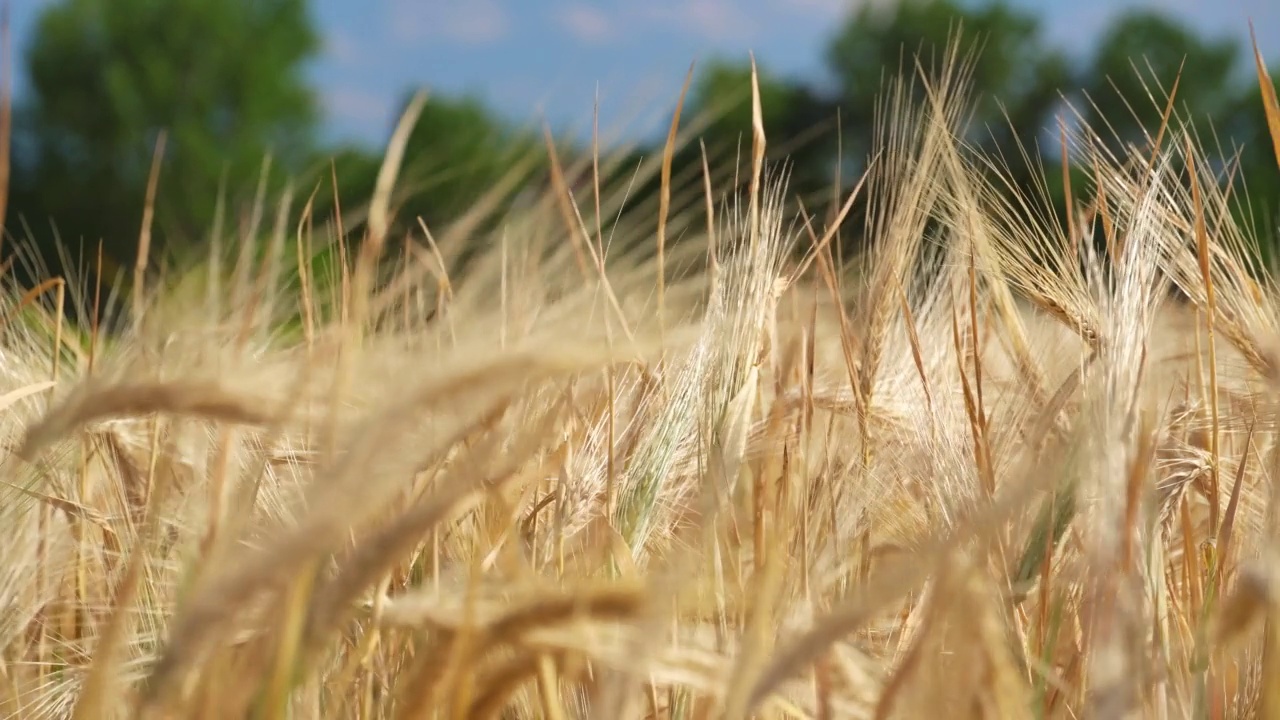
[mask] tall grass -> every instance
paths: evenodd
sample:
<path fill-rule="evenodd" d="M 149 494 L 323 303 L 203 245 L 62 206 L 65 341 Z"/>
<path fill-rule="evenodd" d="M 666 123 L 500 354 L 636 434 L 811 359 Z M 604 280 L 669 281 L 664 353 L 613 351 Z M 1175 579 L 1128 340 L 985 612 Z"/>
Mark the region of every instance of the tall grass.
<path fill-rule="evenodd" d="M 1008 187 L 1004 166 L 963 143 L 968 66 L 954 49 L 935 73 L 912 67 L 885 93 L 870 170 L 825 224 L 788 199 L 785 167 L 768 167 L 757 91 L 746 191 L 718 195 L 715 173 L 684 189 L 706 198 L 698 221 L 670 217 L 670 151 L 641 172 L 661 173 L 665 188 L 653 221 L 603 229 L 624 198 L 569 192 L 566 176 L 599 168 L 554 166 L 552 188 L 479 238 L 483 218 L 506 211 L 487 197 L 447 229 L 423 223 L 403 246 L 387 235 L 401 144 L 394 138 L 357 247 L 287 194 L 277 215 L 259 207 L 269 247 L 160 278 L 138 267 L 128 300 L 59 279 L 37 289 L 6 285 L 0 375 L 4 457 L 0 472 L 0 715 L 16 718 L 463 718 L 810 718 L 1027 717 L 1280 718 L 1275 472 L 1280 471 L 1280 287 L 1255 269 L 1253 241 L 1233 221 L 1230 183 L 1213 173 L 1191 127 L 1170 112 L 1151 145 L 1114 156 L 1088 127 L 1065 135 L 1064 155 L 1094 180 L 1072 188 L 1068 222 L 1060 224 L 1045 196 Z M 856 200 L 867 205 L 865 249 L 846 264 L 833 250 L 837 230 Z M 107 342 L 92 322 L 109 302 L 133 302 L 127 326 Z M 454 261 L 473 242 L 488 243 L 463 273 Z M 1264 92 L 1278 154 L 1280 106 Z M 339 260 L 322 267 L 308 260 L 326 243 Z"/>

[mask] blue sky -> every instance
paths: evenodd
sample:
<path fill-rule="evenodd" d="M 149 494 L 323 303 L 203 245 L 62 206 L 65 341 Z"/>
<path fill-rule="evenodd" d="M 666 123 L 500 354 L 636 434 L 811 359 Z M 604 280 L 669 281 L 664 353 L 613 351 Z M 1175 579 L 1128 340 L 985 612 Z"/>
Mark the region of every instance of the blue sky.
<path fill-rule="evenodd" d="M 325 37 L 325 52 L 310 73 L 324 100 L 328 137 L 377 144 L 387 135 L 396 104 L 408 87 L 421 86 L 443 94 L 473 93 L 513 119 L 535 122 L 545 115 L 555 126 L 589 129 L 594 98 L 599 87 L 602 131 L 648 132 L 662 122 L 678 93 L 690 63 L 717 55 L 744 58 L 753 50 L 759 63 L 774 72 L 821 79 L 823 46 L 845 15 L 859 3 L 890 0 L 314 0 L 313 11 Z M 1077 57 L 1089 51 L 1090 41 L 1121 9 L 1139 6 L 1158 7 L 1186 19 L 1208 35 L 1233 35 L 1248 42 L 1248 20 L 1253 20 L 1265 58 L 1280 59 L 1280 0 L 1065 0 L 1011 0 L 1014 4 L 1040 14 L 1049 39 Z M 39 8 L 52 0 L 19 0 L 12 11 L 14 37 L 20 54 Z"/>

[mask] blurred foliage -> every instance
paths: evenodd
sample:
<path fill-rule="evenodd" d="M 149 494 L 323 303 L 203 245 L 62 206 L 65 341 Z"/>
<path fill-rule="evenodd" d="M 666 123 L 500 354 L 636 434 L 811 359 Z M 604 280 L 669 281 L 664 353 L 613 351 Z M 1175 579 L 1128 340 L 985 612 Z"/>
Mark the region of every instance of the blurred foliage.
<path fill-rule="evenodd" d="M 206 240 L 224 187 L 229 210 L 251 205 L 265 154 L 271 154 L 272 166 L 290 172 L 300 169 L 313 151 L 318 110 L 314 94 L 301 75 L 305 64 L 321 47 L 306 0 L 168 0 L 62 0 L 41 10 L 25 59 L 32 91 L 15 113 L 14 213 L 20 213 L 38 239 L 49 242 L 51 221 L 63 241 L 102 241 L 105 253 L 121 264 L 131 264 L 141 225 L 147 180 L 158 136 L 165 132 L 164 160 L 155 217 L 155 235 L 174 245 Z"/>
<path fill-rule="evenodd" d="M 1153 133 L 1159 126 L 1166 103 L 1164 99 L 1177 78 L 1177 110 L 1197 123 L 1227 120 L 1235 109 L 1229 106 L 1241 93 L 1239 44 L 1231 39 L 1205 40 L 1169 17 L 1151 10 L 1134 10 L 1120 17 L 1101 37 L 1088 69 L 1078 80 L 1086 101 L 1079 104 L 1086 120 L 1107 141 L 1114 132 L 1114 141 L 1142 145 L 1147 143 L 1146 133 Z M 1249 87 L 1250 74 L 1244 77 L 1246 91 Z"/>
<path fill-rule="evenodd" d="M 943 68 L 948 42 L 957 38 L 975 96 L 968 139 L 981 147 L 1009 149 L 1013 139 L 1030 147 L 1055 108 L 1059 91 L 1071 80 L 1067 58 L 1047 44 L 1035 17 L 998 3 L 967 9 L 957 0 L 906 0 L 896 5 L 864 3 L 835 34 L 827 53 L 827 65 L 839 81 L 838 93 L 827 101 L 840 108 L 846 147 L 860 159 L 868 154 L 877 99 L 886 89 L 885 80 L 897 70 L 916 75 L 912 57 L 919 52 L 921 65 L 932 73 Z M 917 80 L 913 86 L 916 98 L 923 99 L 923 85 Z"/>
<path fill-rule="evenodd" d="M 758 67 L 757 79 L 760 90 L 762 121 L 769 139 L 768 154 L 774 160 L 787 160 L 793 165 L 792 182 L 800 186 L 819 186 L 830 181 L 835 165 L 827 148 L 817 141 L 835 127 L 835 117 L 825 99 L 812 89 L 797 81 L 776 76 L 766 67 Z M 749 158 L 751 146 L 751 66 L 717 57 L 703 67 L 690 96 L 690 114 L 707 113 L 708 127 L 702 131 L 710 156 L 719 159 L 742 157 Z"/>
<path fill-rule="evenodd" d="M 397 179 L 395 200 L 402 231 L 405 222 L 414 228 L 418 217 L 430 222 L 446 220 L 473 205 L 478 197 L 497 186 L 514 171 L 520 174 L 509 182 L 517 187 L 505 195 L 508 200 L 547 166 L 544 142 L 540 134 L 513 126 L 497 117 L 479 99 L 472 97 L 449 98 L 430 95 L 407 141 L 402 167 Z M 333 156 L 331 168 L 327 163 L 322 173 L 337 178 L 337 202 L 367 202 L 384 158 L 357 148 L 344 148 Z M 317 217 L 326 217 L 336 209 L 335 192 L 321 192 L 317 196 L 314 211 Z"/>
<path fill-rule="evenodd" d="M 13 199 L 8 232 L 52 239 L 51 224 L 65 242 L 103 240 L 109 256 L 128 264 L 136 242 L 153 145 L 161 129 L 169 136 L 155 222 L 157 242 L 169 247 L 206 241 L 216 226 L 225 238 L 240 237 L 249 224 L 264 153 L 273 158 L 266 188 L 271 199 L 292 181 L 294 218 L 309 198 L 316 222 L 326 222 L 341 205 L 345 229 L 357 239 L 382 157 L 361 147 L 324 147 L 315 140 L 316 96 L 299 73 L 320 47 L 305 0 L 173 0 L 86 0 L 61 0 L 43 8 L 25 61 L 33 92 L 17 110 Z M 832 82 L 820 85 L 758 69 L 771 157 L 788 159 L 792 188 L 813 215 L 830 214 L 839 198 L 835 181 L 849 189 L 866 165 L 887 79 L 900 70 L 914 74 L 916 52 L 925 71 L 939 69 L 947 42 L 959 37 L 975 101 L 965 140 L 978 149 L 1000 153 L 1017 184 L 1043 186 L 1060 213 L 1064 204 L 1058 123 L 1067 103 L 1116 142 L 1145 145 L 1163 110 L 1163 98 L 1180 69 L 1177 111 L 1195 121 L 1207 148 L 1221 147 L 1220 166 L 1237 168 L 1241 215 L 1271 249 L 1280 210 L 1280 174 L 1273 161 L 1250 55 L 1233 39 L 1207 39 L 1169 16 L 1150 10 L 1131 10 L 1115 19 L 1084 57 L 1073 57 L 1049 43 L 1037 16 L 997 0 L 977 4 L 960 0 L 905 0 L 859 5 L 831 35 L 823 56 Z M 464 214 L 489 192 L 508 204 L 528 190 L 549 188 L 550 166 L 541 132 L 513 125 L 473 98 L 432 95 L 412 133 L 394 201 L 401 233 L 416 228 L 419 217 L 435 231 Z M 673 157 L 673 210 L 702 204 L 703 148 L 723 191 L 736 163 L 746 167 L 750 145 L 750 64 L 721 57 L 700 63 L 681 124 L 706 123 Z M 625 190 L 634 216 L 656 224 L 662 148 L 661 143 L 614 152 L 601 185 Z M 579 190 L 589 187 L 589 150 L 580 143 L 560 148 L 567 183 Z M 1019 145 L 1035 158 L 1035 168 L 1021 162 Z M 592 226 L 590 208 L 581 207 L 585 225 Z M 849 237 L 857 237 L 855 211 Z"/>
<path fill-rule="evenodd" d="M 820 186 L 832 183 L 834 159 L 841 161 L 843 186 L 849 188 L 866 166 L 890 77 L 896 72 L 917 74 L 916 57 L 925 72 L 941 68 L 949 41 L 959 39 L 959 57 L 968 71 L 972 102 L 965 139 L 972 147 L 1000 158 L 1011 180 L 1025 192 L 1045 194 L 1061 217 L 1065 209 L 1059 121 L 1085 120 L 1112 146 L 1122 143 L 1148 148 L 1164 112 L 1167 95 L 1176 79 L 1175 117 L 1194 122 L 1198 140 L 1219 167 L 1237 172 L 1233 193 L 1239 206 L 1238 217 L 1250 227 L 1268 263 L 1280 241 L 1280 172 L 1272 156 L 1256 76 L 1240 42 L 1232 38 L 1205 38 L 1167 14 L 1145 9 L 1125 11 L 1097 40 L 1091 54 L 1073 61 L 1046 41 L 1037 16 L 998 1 L 976 5 L 955 0 L 903 0 L 897 3 L 867 3 L 854 10 L 830 40 L 825 61 L 837 87 L 824 91 L 801 83 L 762 78 L 762 97 L 777 104 L 765 117 L 771 144 L 786 143 L 808 128 L 830 127 L 806 138 L 804 151 L 790 156 L 797 166 L 791 191 L 810 198 L 835 197 Z M 705 70 L 698 102 L 705 108 L 732 106 L 737 128 L 749 128 L 749 62 L 717 63 Z M 1073 187 L 1083 183 L 1087 172 L 1072 166 Z M 918 77 L 912 88 L 918 98 L 923 91 Z"/>

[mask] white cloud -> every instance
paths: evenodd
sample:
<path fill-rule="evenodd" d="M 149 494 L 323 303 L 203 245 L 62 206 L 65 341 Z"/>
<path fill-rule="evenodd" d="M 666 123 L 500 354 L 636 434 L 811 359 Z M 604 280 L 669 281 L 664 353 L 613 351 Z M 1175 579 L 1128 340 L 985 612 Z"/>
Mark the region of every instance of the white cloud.
<path fill-rule="evenodd" d="M 348 35 L 340 31 L 336 30 L 325 36 L 324 41 L 325 53 L 338 64 L 344 66 L 353 66 L 359 64 L 361 57 L 361 50 L 357 42 Z"/>
<path fill-rule="evenodd" d="M 598 7 L 581 3 L 570 4 L 557 9 L 556 21 L 574 38 L 590 44 L 601 44 L 616 37 L 615 20 Z"/>
<path fill-rule="evenodd" d="M 830 19 L 842 19 L 853 10 L 862 5 L 868 4 L 868 0 L 771 0 L 771 4 L 781 10 L 801 13 L 810 16 L 817 16 Z"/>
<path fill-rule="evenodd" d="M 637 9 L 637 15 L 649 21 L 663 24 L 667 30 L 691 32 L 706 41 L 740 41 L 753 39 L 758 28 L 749 10 L 728 0 L 664 0 L 652 2 Z"/>
<path fill-rule="evenodd" d="M 376 132 L 389 123 L 393 110 L 394 101 L 391 97 L 385 96 L 366 90 L 350 87 L 334 87 L 325 91 L 322 100 L 325 111 L 330 118 L 340 124 L 356 128 L 361 132 Z"/>
<path fill-rule="evenodd" d="M 490 44 L 504 38 L 511 28 L 511 21 L 507 10 L 500 0 L 390 0 L 389 9 L 390 32 L 393 38 L 402 42 L 413 42 L 429 39 L 438 39 L 468 45 Z"/>

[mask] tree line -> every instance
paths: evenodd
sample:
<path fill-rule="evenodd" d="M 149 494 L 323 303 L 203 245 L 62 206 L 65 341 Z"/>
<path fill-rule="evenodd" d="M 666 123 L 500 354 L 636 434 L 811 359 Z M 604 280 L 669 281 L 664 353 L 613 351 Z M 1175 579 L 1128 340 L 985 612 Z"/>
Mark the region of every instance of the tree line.
<path fill-rule="evenodd" d="M 289 182 L 298 194 L 311 198 L 318 217 L 371 194 L 381 157 L 358 147 L 331 147 L 320 142 L 318 92 L 302 75 L 322 46 L 306 0 L 171 0 L 59 0 L 43 7 L 23 61 L 30 91 L 15 108 L 8 234 L 44 248 L 45 259 L 102 253 L 119 268 L 134 261 L 150 169 L 158 138 L 165 138 L 153 233 L 153 253 L 203 246 L 215 231 L 233 234 L 250 219 L 260 192 L 275 198 Z M 902 0 L 896 4 L 866 3 L 850 13 L 827 40 L 823 59 L 835 82 L 825 87 L 758 69 L 771 155 L 788 158 L 792 189 L 817 214 L 833 200 L 834 177 L 852 182 L 866 163 L 885 77 L 905 67 L 914 53 L 939 55 L 957 31 L 975 44 L 970 68 L 975 100 L 966 141 L 1007 158 L 1019 144 L 1035 157 L 1040 167 L 1011 165 L 1017 183 L 1042 183 L 1058 208 L 1064 191 L 1057 141 L 1057 119 L 1067 102 L 1093 126 L 1110 128 L 1111 142 L 1144 144 L 1162 114 L 1163 95 L 1177 77 L 1177 111 L 1215 135 L 1223 166 L 1237 172 L 1242 215 L 1268 249 L 1278 243 L 1280 178 L 1269 151 L 1265 119 L 1249 47 L 1235 38 L 1208 38 L 1169 15 L 1150 9 L 1128 10 L 1109 25 L 1085 57 L 1072 57 L 1049 41 L 1039 17 L 997 0 L 977 4 L 955 0 Z M 520 166 L 530 182 L 546 182 L 550 157 L 540 133 L 496 114 L 477 99 L 431 96 L 410 135 L 402 179 L 401 217 L 448 224 Z M 746 58 L 714 58 L 699 64 L 682 115 L 707 118 L 698 142 L 687 143 L 674 155 L 672 175 L 698 191 L 703 157 L 730 158 L 750 137 L 750 66 Z M 624 183 L 634 163 L 662 156 L 661 144 L 622 150 L 609 182 Z M 630 191 L 635 207 L 656 196 L 659 179 L 653 173 Z M 581 143 L 561 142 L 562 163 L 590 152 Z"/>

